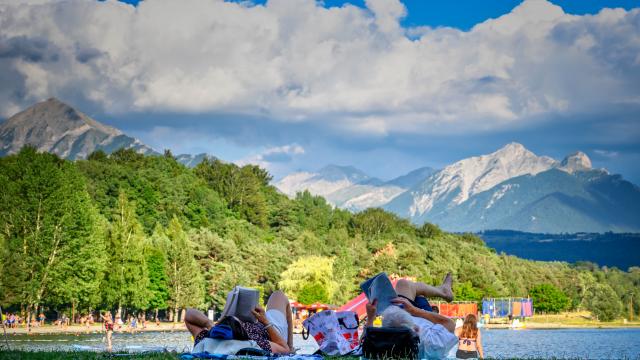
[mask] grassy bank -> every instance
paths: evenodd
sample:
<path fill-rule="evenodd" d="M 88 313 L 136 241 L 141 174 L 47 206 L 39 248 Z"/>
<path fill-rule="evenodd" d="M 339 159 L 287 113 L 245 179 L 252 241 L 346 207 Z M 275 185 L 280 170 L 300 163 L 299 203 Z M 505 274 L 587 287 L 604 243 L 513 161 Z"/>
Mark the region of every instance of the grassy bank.
<path fill-rule="evenodd" d="M 114 354 L 102 353 L 80 352 L 12 352 L 0 351 L 0 360 L 20 360 L 24 359 L 43 360 L 99 360 L 116 359 L 155 360 L 172 360 L 179 359 L 179 355 L 168 353 L 129 354 Z M 358 360 L 358 357 L 326 357 L 327 360 Z M 512 358 L 511 360 L 516 360 L 516 358 Z M 491 358 L 486 359 L 490 360 Z"/>
<path fill-rule="evenodd" d="M 53 351 L 39 352 L 17 351 L 0 351 L 0 360 L 20 360 L 24 359 L 35 360 L 97 360 L 116 359 L 120 358 L 125 359 L 164 360 L 174 360 L 179 359 L 179 355 L 172 353 L 147 353 L 137 354 L 133 353 L 129 354 L 116 354 L 88 352 L 73 352 Z"/>

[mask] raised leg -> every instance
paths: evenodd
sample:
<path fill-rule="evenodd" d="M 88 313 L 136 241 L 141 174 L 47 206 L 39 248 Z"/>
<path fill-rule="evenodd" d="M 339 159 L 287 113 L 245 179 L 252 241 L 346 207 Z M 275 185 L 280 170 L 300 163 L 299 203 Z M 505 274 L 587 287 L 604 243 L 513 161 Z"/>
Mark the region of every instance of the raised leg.
<path fill-rule="evenodd" d="M 186 327 L 195 338 L 202 330 L 209 330 L 214 325 L 212 321 L 208 319 L 206 315 L 200 311 L 196 309 L 187 309 L 184 319 Z"/>
<path fill-rule="evenodd" d="M 292 312 L 290 306 L 289 300 L 285 294 L 281 291 L 276 291 L 271 294 L 268 300 L 266 307 L 267 307 L 267 311 L 272 310 L 277 310 L 283 314 L 286 320 L 287 324 L 287 343 L 290 349 L 293 349 L 293 327 Z"/>
<path fill-rule="evenodd" d="M 396 292 L 400 295 L 404 296 L 415 301 L 415 297 L 419 295 L 427 298 L 438 297 L 445 299 L 447 301 L 453 301 L 452 280 L 451 273 L 448 273 L 445 277 L 442 284 L 437 287 L 418 282 L 414 282 L 409 280 L 401 279 L 396 283 Z"/>

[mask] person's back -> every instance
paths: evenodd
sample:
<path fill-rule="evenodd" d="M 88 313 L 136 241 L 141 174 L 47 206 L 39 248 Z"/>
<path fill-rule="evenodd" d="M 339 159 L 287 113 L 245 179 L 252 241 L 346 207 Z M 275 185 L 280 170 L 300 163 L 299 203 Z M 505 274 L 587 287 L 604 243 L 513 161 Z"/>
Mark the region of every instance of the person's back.
<path fill-rule="evenodd" d="M 456 329 L 456 334 L 459 338 L 458 349 L 456 353 L 456 358 L 461 359 L 483 358 L 483 352 L 481 340 L 481 334 L 477 327 L 477 319 L 475 315 L 469 313 L 465 319 L 462 327 Z"/>

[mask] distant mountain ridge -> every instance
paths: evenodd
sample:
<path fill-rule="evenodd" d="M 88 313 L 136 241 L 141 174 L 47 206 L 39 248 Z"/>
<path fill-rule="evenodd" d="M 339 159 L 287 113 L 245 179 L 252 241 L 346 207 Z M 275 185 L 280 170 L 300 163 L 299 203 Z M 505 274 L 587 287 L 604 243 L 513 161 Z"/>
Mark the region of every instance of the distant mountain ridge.
<path fill-rule="evenodd" d="M 511 143 L 490 154 L 463 159 L 438 171 L 430 169 L 419 169 L 391 181 L 378 184 L 363 185 L 366 181 L 355 182 L 347 180 L 347 175 L 338 180 L 330 181 L 318 173 L 305 173 L 303 181 L 299 181 L 302 173 L 291 174 L 275 184 L 281 191 L 292 196 L 298 191 L 307 190 L 314 194 L 324 196 L 333 205 L 355 211 L 363 210 L 369 207 L 381 207 L 419 224 L 426 221 L 435 223 L 450 231 L 480 231 L 490 229 L 505 229 L 522 231 L 555 233 L 588 231 L 593 232 L 640 232 L 640 188 L 616 175 L 610 175 L 605 169 L 592 169 L 591 161 L 584 152 L 576 152 L 559 161 L 545 156 L 537 156 L 519 143 Z"/>
<path fill-rule="evenodd" d="M 314 173 L 308 172 L 294 173 L 283 178 L 274 185 L 281 191 L 292 197 L 298 192 L 306 190 L 315 195 L 324 196 L 328 202 L 336 206 L 354 211 L 358 211 L 372 207 L 378 207 L 387 203 L 410 187 L 416 184 L 426 176 L 434 172 L 431 168 L 426 167 L 415 170 L 408 174 L 386 182 L 367 175 L 362 171 L 352 166 L 329 165 Z"/>
<path fill-rule="evenodd" d="M 373 177 L 352 166 L 329 165 L 316 172 L 301 172 L 288 175 L 274 184 L 281 191 L 290 196 L 305 190 L 324 197 L 335 206 L 353 211 L 359 211 L 373 207 L 381 207 L 419 224 L 426 221 L 435 223 L 450 231 L 478 231 L 498 229 L 551 233 L 574 232 L 640 232 L 640 188 L 617 175 L 612 175 L 603 169 L 593 169 L 589 158 L 584 152 L 576 152 L 559 161 L 545 156 L 537 156 L 519 143 L 511 143 L 492 153 L 463 159 L 439 170 L 423 167 L 387 182 Z M 94 151 L 101 150 L 110 153 L 120 148 L 133 149 L 145 155 L 160 155 L 157 151 L 117 129 L 103 124 L 54 98 L 36 104 L 0 123 L 0 156 L 16 153 L 26 145 L 73 160 L 85 158 Z M 186 166 L 194 166 L 211 155 L 203 154 L 193 155 L 183 154 L 174 157 Z"/>
<path fill-rule="evenodd" d="M 135 138 L 128 136 L 118 129 L 103 124 L 55 98 L 51 98 L 45 101 L 40 102 L 12 116 L 0 124 L 0 156 L 6 156 L 17 152 L 26 145 L 34 146 L 40 151 L 53 153 L 63 158 L 72 160 L 84 159 L 93 152 L 99 150 L 110 153 L 121 148 L 133 149 L 142 154 L 149 155 L 159 155 L 161 154 Z M 175 157 L 178 161 L 188 166 L 194 166 L 209 155 L 205 154 L 192 155 L 183 154 Z"/>
<path fill-rule="evenodd" d="M 542 261 L 565 261 L 571 263 L 588 261 L 602 266 L 615 267 L 625 270 L 640 264 L 640 234 L 636 233 L 585 233 L 587 232 L 555 234 L 531 233 L 506 230 L 489 230 L 476 234 L 484 240 L 487 246 L 494 248 L 497 252 L 501 252 L 527 259 Z M 625 251 L 615 251 L 618 249 L 625 249 Z"/>

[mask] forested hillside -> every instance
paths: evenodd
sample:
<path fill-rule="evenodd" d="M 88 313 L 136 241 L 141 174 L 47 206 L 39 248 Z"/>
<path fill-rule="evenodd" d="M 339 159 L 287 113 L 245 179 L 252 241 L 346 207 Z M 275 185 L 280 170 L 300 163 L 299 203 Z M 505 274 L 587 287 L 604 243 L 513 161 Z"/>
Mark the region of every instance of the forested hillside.
<path fill-rule="evenodd" d="M 341 304 L 358 294 L 358 284 L 367 277 L 381 271 L 415 277 L 429 283 L 439 283 L 447 271 L 454 273 L 457 300 L 478 300 L 485 296 L 527 296 L 532 289 L 558 288 L 569 300 L 563 308 L 587 308 L 604 320 L 628 314 L 631 297 L 635 314 L 640 310 L 640 268 L 631 268 L 629 272 L 591 266 L 577 267 L 566 263 L 529 261 L 493 252 L 476 236 L 445 233 L 428 223 L 418 227 L 386 211 L 373 208 L 356 214 L 333 208 L 322 198 L 303 192 L 292 201 L 269 184 L 270 174 L 253 165 L 240 166 L 207 159 L 193 169 L 183 166 L 167 151 L 164 156 L 143 156 L 132 150 L 120 150 L 110 155 L 96 151 L 87 160 L 69 161 L 25 147 L 20 153 L 0 159 L 0 304 L 30 311 L 41 308 L 86 310 L 125 308 L 133 311 L 167 309 L 173 312 L 192 306 L 203 308 L 221 305 L 228 290 L 236 284 L 257 287 L 266 295 L 281 287 L 292 297 L 304 302 L 320 301 Z"/>

